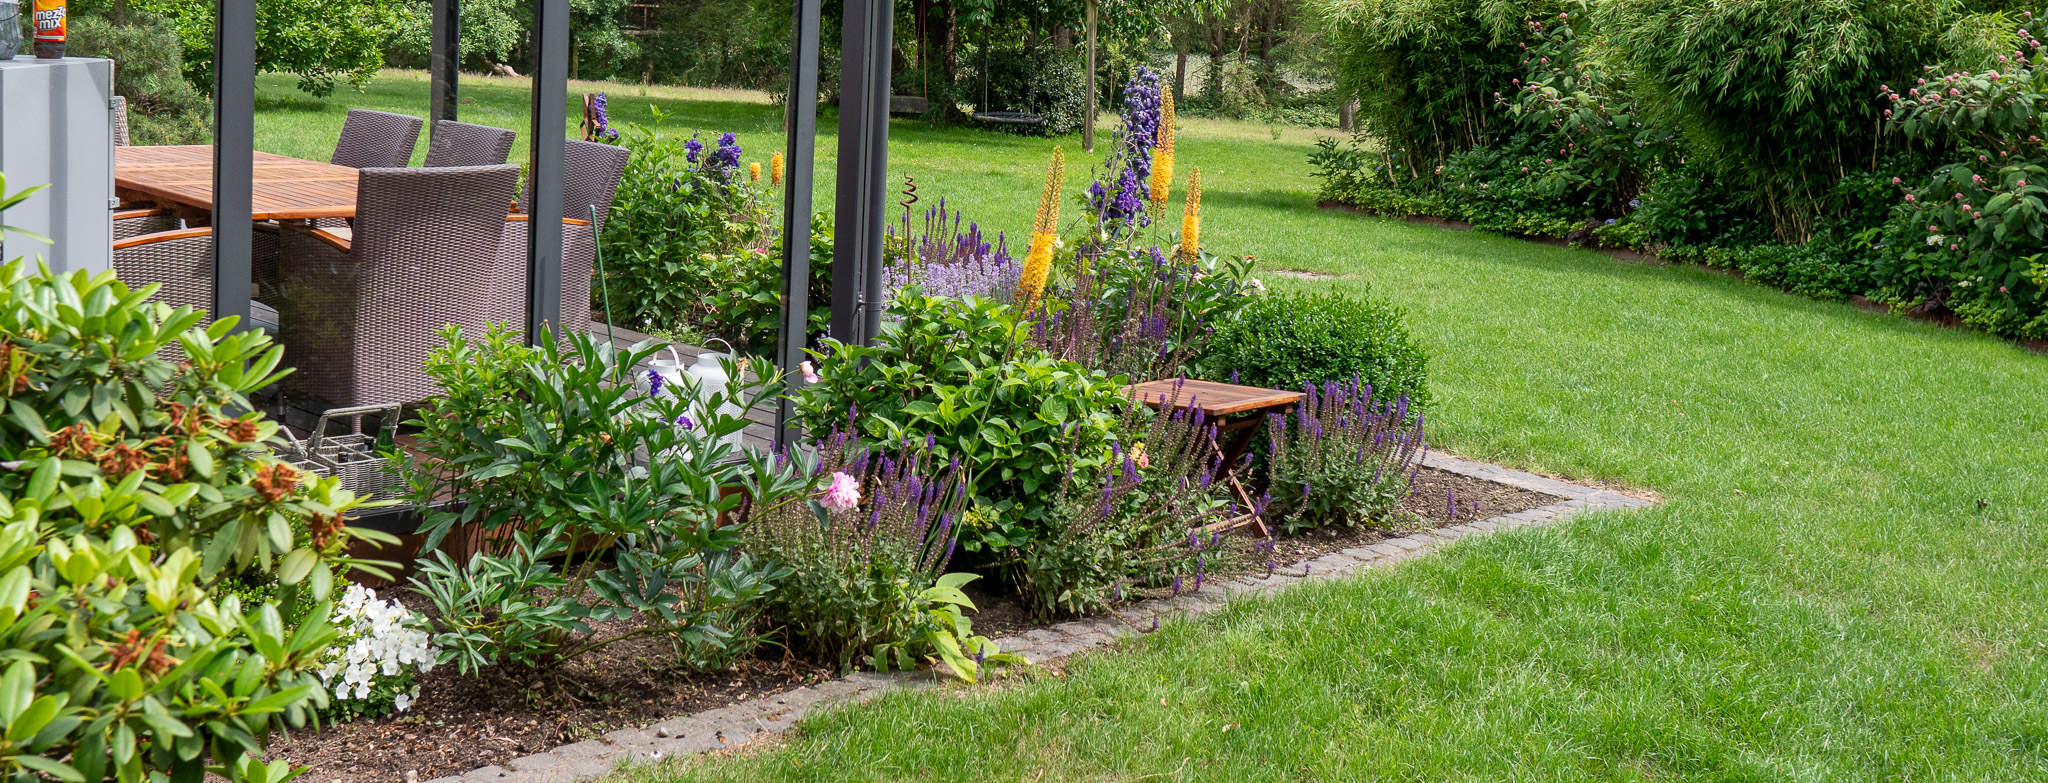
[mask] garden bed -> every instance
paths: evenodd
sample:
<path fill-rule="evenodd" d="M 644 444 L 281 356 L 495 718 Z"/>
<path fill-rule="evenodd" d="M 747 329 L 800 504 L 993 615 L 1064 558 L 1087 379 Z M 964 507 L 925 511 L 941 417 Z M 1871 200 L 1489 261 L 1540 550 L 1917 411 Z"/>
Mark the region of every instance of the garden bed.
<path fill-rule="evenodd" d="M 557 676 L 519 675 L 503 668 L 472 677 L 459 676 L 452 665 L 419 676 L 420 696 L 410 711 L 338 724 L 320 732 L 301 732 L 272 745 L 267 756 L 311 767 L 311 780 L 368 783 L 425 780 L 460 774 L 567 744 L 829 680 L 836 676 L 829 666 L 787 655 L 780 647 L 764 646 L 759 654 L 724 672 L 692 673 L 671 664 L 675 654 L 668 640 L 652 637 L 618 644 L 571 661 Z M 1412 493 L 1398 505 L 1388 529 L 1320 529 L 1296 536 L 1278 535 L 1272 560 L 1287 565 L 1410 532 L 1497 516 L 1555 503 L 1558 497 L 1425 466 L 1418 471 Z M 1035 623 L 1013 595 L 969 590 L 977 604 L 976 631 L 991 637 L 1014 635 L 1048 625 Z M 387 590 L 384 595 L 420 609 L 426 601 L 409 591 Z"/>

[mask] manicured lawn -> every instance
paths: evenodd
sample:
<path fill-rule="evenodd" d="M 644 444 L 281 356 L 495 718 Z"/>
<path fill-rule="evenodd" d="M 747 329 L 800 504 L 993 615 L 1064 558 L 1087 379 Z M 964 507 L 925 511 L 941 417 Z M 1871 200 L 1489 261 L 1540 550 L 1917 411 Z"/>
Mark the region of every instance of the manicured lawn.
<path fill-rule="evenodd" d="M 1371 289 L 1409 308 L 1415 333 L 1434 353 L 1433 443 L 1468 457 L 1650 488 L 1667 498 L 1663 507 L 1462 542 L 1440 557 L 1239 606 L 1201 624 L 1172 624 L 1118 655 L 1087 658 L 1060 677 L 1027 677 L 1002 686 L 901 695 L 808 720 L 788 745 L 736 760 L 690 761 L 631 773 L 640 780 L 2042 780 L 2048 763 L 2048 360 L 1986 338 L 1775 293 L 1699 270 L 1628 265 L 1589 253 L 1315 210 L 1302 131 L 1275 142 L 1264 128 L 1201 122 L 1184 131 L 1179 167 L 1204 167 L 1207 245 L 1261 256 L 1264 266 L 1338 274 L 1318 283 L 1266 276 L 1275 287 Z M 898 123 L 891 166 L 999 228 L 1024 228 L 1050 142 Z M 766 156 L 774 110 L 730 102 L 691 107 L 669 126 L 754 129 L 748 160 Z M 329 146 L 339 112 L 260 118 L 259 144 L 290 153 L 322 121 Z"/>

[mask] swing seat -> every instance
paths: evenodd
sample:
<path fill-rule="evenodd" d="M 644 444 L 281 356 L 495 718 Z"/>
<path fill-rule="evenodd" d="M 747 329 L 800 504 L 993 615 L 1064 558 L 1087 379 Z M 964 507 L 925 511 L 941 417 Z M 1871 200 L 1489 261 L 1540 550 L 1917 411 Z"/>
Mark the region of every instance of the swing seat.
<path fill-rule="evenodd" d="M 1025 112 L 976 112 L 971 116 L 977 120 L 998 124 L 1021 125 L 1040 125 L 1045 123 L 1044 118 L 1036 114 Z"/>

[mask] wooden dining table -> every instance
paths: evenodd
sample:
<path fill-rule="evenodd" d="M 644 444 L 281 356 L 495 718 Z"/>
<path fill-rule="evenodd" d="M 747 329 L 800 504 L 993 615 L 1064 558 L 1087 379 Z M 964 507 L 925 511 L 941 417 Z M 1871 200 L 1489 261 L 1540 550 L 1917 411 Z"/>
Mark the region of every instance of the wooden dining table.
<path fill-rule="evenodd" d="M 214 151 L 210 145 L 181 145 L 177 146 L 121 146 L 115 148 L 115 191 L 122 202 L 149 202 L 174 211 L 190 225 L 211 225 Z M 303 221 L 319 218 L 353 217 L 356 213 L 358 169 L 259 151 L 255 153 L 251 220 Z"/>

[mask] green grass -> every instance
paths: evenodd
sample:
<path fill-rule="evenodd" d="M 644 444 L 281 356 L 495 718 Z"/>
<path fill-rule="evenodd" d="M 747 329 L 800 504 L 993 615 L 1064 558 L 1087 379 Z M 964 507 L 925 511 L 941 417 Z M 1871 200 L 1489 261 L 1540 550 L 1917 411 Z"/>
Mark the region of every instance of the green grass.
<path fill-rule="evenodd" d="M 2048 361 L 1992 339 L 1769 291 L 1697 269 L 1622 264 L 1596 254 L 1314 209 L 1302 131 L 1275 142 L 1262 127 L 1200 122 L 1183 133 L 1179 169 L 1204 168 L 1206 245 L 1261 256 L 1263 265 L 1339 275 L 1316 283 L 1267 276 L 1276 287 L 1371 290 L 1409 308 L 1413 332 L 1433 353 L 1432 442 L 1468 457 L 1657 490 L 1668 502 L 1652 510 L 1587 516 L 1559 526 L 1465 540 L 1438 557 L 1240 605 L 1201 623 L 1172 624 L 1115 655 L 1087 657 L 1061 676 L 898 696 L 808 719 L 788 745 L 738 759 L 693 760 L 630 773 L 645 781 L 966 780 L 1557 780 L 2048 780 L 2048 412 Z M 998 228 L 1026 228 L 1050 141 L 896 124 L 890 166 Z M 676 100 L 681 120 L 769 135 L 775 111 L 734 101 L 696 105 Z M 263 145 L 278 143 L 271 114 L 258 126 Z"/>

